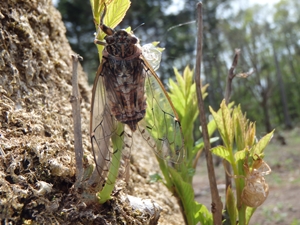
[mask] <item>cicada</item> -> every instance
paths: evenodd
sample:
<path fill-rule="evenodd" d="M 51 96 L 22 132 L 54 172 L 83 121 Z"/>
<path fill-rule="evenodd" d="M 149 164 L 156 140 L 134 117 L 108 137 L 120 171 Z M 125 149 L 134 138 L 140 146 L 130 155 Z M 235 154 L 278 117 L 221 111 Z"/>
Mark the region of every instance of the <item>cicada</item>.
<path fill-rule="evenodd" d="M 177 163 L 181 162 L 185 154 L 183 139 L 180 123 L 178 117 L 166 91 L 154 70 L 147 61 L 139 44 L 138 38 L 133 34 L 123 29 L 116 31 L 102 23 L 106 12 L 106 6 L 103 14 L 102 14 L 99 27 L 106 35 L 103 41 L 95 39 L 95 43 L 105 46 L 101 63 L 98 69 L 94 83 L 92 96 L 90 128 L 92 147 L 97 171 L 101 178 L 105 178 L 112 164 L 112 159 L 117 152 L 122 151 L 123 158 L 129 158 L 130 152 L 133 144 L 133 132 L 139 132 L 156 154 L 159 157 L 173 163 Z M 112 141 L 122 143 L 121 147 L 113 148 Z"/>

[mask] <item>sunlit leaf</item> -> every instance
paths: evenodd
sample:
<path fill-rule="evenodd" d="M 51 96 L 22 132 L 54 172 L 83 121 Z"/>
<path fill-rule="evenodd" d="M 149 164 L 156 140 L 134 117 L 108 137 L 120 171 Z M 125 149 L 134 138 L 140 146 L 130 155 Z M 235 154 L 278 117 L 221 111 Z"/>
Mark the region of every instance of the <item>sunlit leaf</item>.
<path fill-rule="evenodd" d="M 231 113 L 230 110 L 225 103 L 225 100 L 223 100 L 221 104 L 221 110 L 224 127 L 224 136 L 225 134 L 223 141 L 224 141 L 226 146 L 229 147 L 233 146 L 232 145 L 233 139 L 233 122 L 231 117 Z"/>
<path fill-rule="evenodd" d="M 274 129 L 273 131 L 269 133 L 259 140 L 260 141 L 256 144 L 254 146 L 251 150 L 254 156 L 254 154 L 260 155 L 263 151 L 272 138 L 273 137 Z"/>
<path fill-rule="evenodd" d="M 169 171 L 172 177 L 175 187 L 176 191 L 180 198 L 180 199 L 184 199 L 184 201 L 182 201 L 185 212 L 186 217 L 188 221 L 188 224 L 196 224 L 195 221 L 195 209 L 194 192 L 193 188 L 191 184 L 184 181 L 183 180 L 178 172 L 172 168 L 169 168 Z"/>
<path fill-rule="evenodd" d="M 232 190 L 230 186 L 227 188 L 226 195 L 226 207 L 228 214 L 230 218 L 230 221 L 233 221 L 234 224 L 237 219 L 237 215 L 236 204 L 234 193 L 233 194 Z"/>
<path fill-rule="evenodd" d="M 197 202 L 195 202 L 195 209 L 194 207 L 195 213 L 195 222 L 198 224 L 199 221 L 202 225 L 212 225 L 213 223 L 213 219 L 212 214 L 206 207 L 206 206 Z"/>
<path fill-rule="evenodd" d="M 232 163 L 230 158 L 230 154 L 228 150 L 223 146 L 219 146 L 221 145 L 217 146 L 211 149 L 212 153 L 216 155 L 221 157 L 221 158 L 225 159 L 229 162 Z"/>
<path fill-rule="evenodd" d="M 234 156 L 235 156 L 235 160 L 237 161 L 242 160 L 243 162 L 246 157 L 247 152 L 246 151 L 244 148 L 243 150 L 237 151 Z"/>
<path fill-rule="evenodd" d="M 253 214 L 257 208 L 255 208 L 247 207 L 246 210 L 246 224 L 248 224 Z"/>

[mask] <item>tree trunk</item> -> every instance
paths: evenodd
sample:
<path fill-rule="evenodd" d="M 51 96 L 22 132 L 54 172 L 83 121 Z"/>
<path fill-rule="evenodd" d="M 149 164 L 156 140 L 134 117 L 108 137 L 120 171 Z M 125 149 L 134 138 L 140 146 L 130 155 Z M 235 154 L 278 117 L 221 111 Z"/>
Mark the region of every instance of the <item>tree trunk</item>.
<path fill-rule="evenodd" d="M 102 205 L 98 204 L 88 205 L 80 200 L 72 187 L 75 180 L 75 157 L 73 143 L 74 143 L 71 103 L 70 104 L 72 67 L 71 55 L 73 52 L 65 35 L 65 28 L 60 14 L 54 7 L 51 0 L 27 1 L 21 1 L 5 0 L 0 2 L 1 15 L 0 24 L 0 133 L 0 181 L 1 197 L 0 212 L 1 224 L 22 224 L 26 222 L 32 224 L 118 224 L 118 220 L 129 224 L 129 219 L 141 222 L 150 217 L 145 215 L 141 216 L 131 209 L 120 194 L 124 188 L 119 187 L 109 204 Z M 131 181 L 128 185 L 127 192 L 142 197 L 150 198 L 161 205 L 169 213 L 161 218 L 165 221 L 160 224 L 183 224 L 182 215 L 176 204 L 176 200 L 162 183 L 149 185 L 148 174 L 157 171 L 158 166 L 154 156 L 144 143 L 144 139 L 135 134 L 134 139 L 135 144 L 132 149 L 133 159 Z M 79 68 L 79 85 L 81 97 L 83 146 L 85 155 L 84 166 L 90 169 L 92 162 L 89 129 L 88 130 L 91 91 L 87 84 L 86 75 Z M 166 199 L 171 201 L 166 204 Z"/>
<path fill-rule="evenodd" d="M 287 129 L 292 129 L 293 126 L 292 123 L 289 113 L 287 99 L 286 95 L 285 88 L 283 81 L 282 75 L 279 63 L 278 58 L 273 41 L 272 40 L 272 45 L 273 51 L 274 61 L 276 68 L 277 81 L 278 83 L 280 93 L 280 97 L 282 105 L 284 117 L 284 122 L 286 130 Z"/>
<path fill-rule="evenodd" d="M 272 127 L 271 125 L 269 112 L 268 101 L 269 97 L 267 93 L 269 93 L 267 92 L 269 91 L 264 89 L 261 94 L 262 96 L 262 100 L 261 105 L 263 109 L 264 118 L 265 130 L 266 128 L 266 133 L 270 133 L 272 131 Z"/>

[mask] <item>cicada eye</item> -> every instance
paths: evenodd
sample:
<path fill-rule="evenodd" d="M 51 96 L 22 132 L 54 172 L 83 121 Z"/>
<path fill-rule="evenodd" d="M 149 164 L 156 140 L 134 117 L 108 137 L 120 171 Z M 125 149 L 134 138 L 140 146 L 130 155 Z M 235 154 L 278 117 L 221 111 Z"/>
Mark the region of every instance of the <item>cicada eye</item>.
<path fill-rule="evenodd" d="M 106 43 L 110 45 L 111 43 L 112 45 L 115 41 L 115 39 L 113 37 L 109 36 L 107 36 L 106 38 L 105 36 Z"/>
<path fill-rule="evenodd" d="M 132 44 L 136 44 L 138 41 L 138 40 L 135 36 L 131 36 L 131 38 L 130 39 Z"/>

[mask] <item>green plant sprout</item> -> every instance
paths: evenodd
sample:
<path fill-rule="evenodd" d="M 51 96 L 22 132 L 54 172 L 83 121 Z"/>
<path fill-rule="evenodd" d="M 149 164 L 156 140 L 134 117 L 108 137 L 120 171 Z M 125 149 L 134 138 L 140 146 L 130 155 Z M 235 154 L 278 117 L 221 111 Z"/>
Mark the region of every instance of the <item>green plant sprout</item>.
<path fill-rule="evenodd" d="M 99 199 L 99 203 L 102 204 L 106 202 L 107 200 L 111 199 L 111 194 L 114 188 L 116 179 L 118 176 L 121 159 L 122 153 L 123 143 L 124 142 L 120 141 L 120 138 L 116 138 L 116 134 L 112 136 L 113 149 L 116 150 L 111 160 L 112 160 L 111 164 L 115 166 L 111 166 L 108 173 L 107 180 L 111 182 L 106 182 L 103 188 L 98 194 Z M 118 122 L 117 133 L 120 133 L 124 128 L 124 124 Z"/>
<path fill-rule="evenodd" d="M 250 219 L 257 207 L 253 207 L 247 206 L 247 199 L 243 199 L 243 195 L 245 195 L 245 190 L 249 173 L 252 172 L 259 172 L 258 177 L 252 177 L 256 179 L 252 185 L 262 187 L 266 186 L 263 175 L 267 175 L 270 171 L 260 170 L 267 165 L 262 159 L 264 155 L 264 150 L 271 139 L 274 131 L 267 134 L 258 141 L 256 139 L 255 132 L 256 134 L 255 123 L 249 121 L 242 112 L 240 106 L 230 109 L 230 106 L 226 106 L 224 99 L 218 112 L 215 112 L 210 106 L 210 111 L 214 118 L 220 135 L 223 141 L 224 145 L 215 147 L 210 150 L 214 153 L 230 163 L 234 174 L 236 190 L 236 198 L 230 186 L 228 189 L 226 195 L 226 207 L 232 225 L 235 224 L 238 218 L 239 224 L 247 225 L 249 223 Z M 250 198 L 255 198 L 260 193 L 254 193 L 256 194 Z M 259 199 L 263 202 L 267 196 L 267 192 L 264 199 Z"/>
<path fill-rule="evenodd" d="M 195 84 L 193 81 L 193 71 L 186 67 L 182 76 L 175 68 L 174 70 L 177 81 L 176 83 L 170 79 L 169 84 L 170 93 L 169 94 L 171 101 L 172 101 L 180 119 L 182 131 L 184 137 L 185 143 L 186 154 L 182 162 L 177 164 L 169 164 L 164 160 L 158 157 L 157 158 L 162 173 L 164 177 L 164 181 L 158 175 L 154 175 L 153 178 L 161 180 L 165 185 L 174 195 L 177 198 L 185 219 L 185 223 L 190 225 L 199 223 L 204 224 L 212 224 L 212 216 L 205 206 L 199 203 L 194 200 L 194 192 L 192 184 L 193 177 L 195 173 L 197 162 L 204 145 L 201 139 L 195 142 L 193 136 L 194 124 L 197 118 L 199 112 L 197 107 L 196 90 Z M 210 136 L 215 131 L 216 125 L 214 121 L 212 121 L 208 124 Z M 201 89 L 206 97 L 205 91 L 208 86 L 208 84 Z M 213 138 L 211 142 L 217 139 Z"/>

